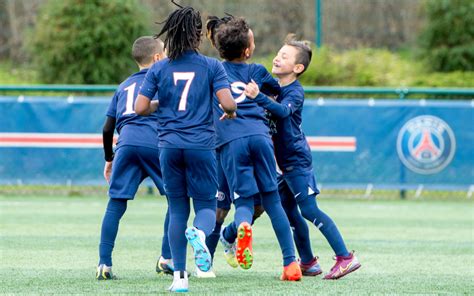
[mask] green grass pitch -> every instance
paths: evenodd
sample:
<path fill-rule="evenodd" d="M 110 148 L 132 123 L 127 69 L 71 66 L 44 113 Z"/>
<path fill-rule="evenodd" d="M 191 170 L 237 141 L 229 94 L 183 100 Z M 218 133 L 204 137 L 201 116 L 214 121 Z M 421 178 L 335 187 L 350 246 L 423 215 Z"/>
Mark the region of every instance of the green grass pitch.
<path fill-rule="evenodd" d="M 362 265 L 361 269 L 339 281 L 323 281 L 320 277 L 306 277 L 300 282 L 281 282 L 277 279 L 281 271 L 281 255 L 267 216 L 263 216 L 254 227 L 254 266 L 249 270 L 232 269 L 225 264 L 220 245 L 217 251 L 214 269 L 218 276 L 215 280 L 190 278 L 190 293 L 202 295 L 269 294 L 273 295 L 356 294 L 474 294 L 474 260 L 473 221 L 474 209 L 472 201 L 394 200 L 337 200 L 322 198 L 318 204 L 332 216 L 340 228 L 349 248 L 354 249 Z M 158 294 L 165 293 L 172 280 L 170 276 L 157 276 L 154 269 L 161 242 L 162 226 L 166 206 L 163 198 L 141 197 L 130 203 L 121 224 L 114 252 L 114 273 L 121 278 L 116 281 L 99 282 L 95 280 L 95 269 L 98 258 L 98 247 L 100 224 L 107 201 L 106 197 L 57 197 L 26 196 L 22 197 L 0 197 L 0 294 Z M 315 254 L 319 256 L 323 270 L 327 271 L 333 264 L 331 248 L 314 226 L 310 231 Z M 194 270 L 190 253 L 188 249 L 188 270 Z"/>

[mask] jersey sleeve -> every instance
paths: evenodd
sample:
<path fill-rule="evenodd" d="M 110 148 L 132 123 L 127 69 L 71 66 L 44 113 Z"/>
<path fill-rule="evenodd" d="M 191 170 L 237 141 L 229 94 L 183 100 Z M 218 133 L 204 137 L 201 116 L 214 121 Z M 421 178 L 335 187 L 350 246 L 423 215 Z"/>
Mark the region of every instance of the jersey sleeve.
<path fill-rule="evenodd" d="M 116 118 L 116 114 L 118 98 L 118 89 L 114 94 L 114 95 L 111 101 L 110 101 L 106 115 L 107 116 L 112 118 Z"/>
<path fill-rule="evenodd" d="M 292 91 L 287 94 L 282 99 L 280 103 L 273 101 L 261 93 L 255 99 L 258 104 L 269 111 L 278 118 L 284 118 L 289 116 L 298 110 L 303 105 L 304 99 L 304 93 L 297 91 Z"/>
<path fill-rule="evenodd" d="M 214 59 L 213 61 L 212 59 L 214 66 L 213 64 L 212 70 L 213 68 L 212 74 L 213 72 L 212 80 L 212 84 L 214 93 L 215 93 L 220 90 L 226 88 L 230 88 L 228 78 L 224 68 L 222 64 L 218 61 Z"/>
<path fill-rule="evenodd" d="M 276 96 L 280 94 L 281 89 L 276 79 L 275 80 L 272 76 L 263 65 L 257 64 L 256 65 L 256 71 L 255 75 L 257 79 L 253 77 L 252 77 L 255 81 L 259 81 L 261 83 L 260 87 L 260 91 L 265 94 L 271 96 Z"/>
<path fill-rule="evenodd" d="M 140 88 L 139 94 L 140 94 L 146 97 L 151 100 L 154 98 L 158 90 L 157 71 L 156 67 L 157 63 L 150 68 L 150 69 L 147 73 L 142 84 Z"/>

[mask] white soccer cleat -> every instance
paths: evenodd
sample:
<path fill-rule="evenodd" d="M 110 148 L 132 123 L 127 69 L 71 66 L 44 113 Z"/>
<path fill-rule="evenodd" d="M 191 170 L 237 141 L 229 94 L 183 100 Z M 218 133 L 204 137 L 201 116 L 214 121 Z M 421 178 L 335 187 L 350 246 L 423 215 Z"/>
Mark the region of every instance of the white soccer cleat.
<path fill-rule="evenodd" d="M 227 241 L 224 237 L 223 234 L 225 227 L 221 229 L 219 241 L 220 241 L 224 249 L 224 256 L 226 260 L 226 261 L 231 267 L 236 268 L 238 267 L 238 263 L 236 257 L 236 244 L 235 242 L 232 244 Z"/>
<path fill-rule="evenodd" d="M 201 271 L 198 267 L 195 272 L 195 276 L 198 278 L 216 278 L 216 276 L 212 269 L 206 272 Z"/>
<path fill-rule="evenodd" d="M 187 272 L 185 271 L 175 271 L 172 285 L 167 289 L 171 292 L 178 292 L 182 293 L 187 292 L 189 291 L 188 276 Z"/>

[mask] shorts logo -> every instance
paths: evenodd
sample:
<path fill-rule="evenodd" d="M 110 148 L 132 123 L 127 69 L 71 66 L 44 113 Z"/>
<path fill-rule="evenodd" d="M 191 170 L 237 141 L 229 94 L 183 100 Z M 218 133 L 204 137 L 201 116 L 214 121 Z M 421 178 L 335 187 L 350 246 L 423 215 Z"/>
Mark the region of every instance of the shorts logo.
<path fill-rule="evenodd" d="M 398 134 L 397 143 L 397 150 L 399 157 L 404 165 L 411 170 L 420 174 L 434 174 L 444 169 L 452 160 L 455 154 L 456 144 L 454 133 L 447 123 L 437 117 L 425 115 L 414 118 L 405 123 Z"/>
<path fill-rule="evenodd" d="M 216 195 L 217 200 L 220 201 L 224 201 L 225 197 L 225 196 L 224 192 L 220 191 L 218 191 Z"/>

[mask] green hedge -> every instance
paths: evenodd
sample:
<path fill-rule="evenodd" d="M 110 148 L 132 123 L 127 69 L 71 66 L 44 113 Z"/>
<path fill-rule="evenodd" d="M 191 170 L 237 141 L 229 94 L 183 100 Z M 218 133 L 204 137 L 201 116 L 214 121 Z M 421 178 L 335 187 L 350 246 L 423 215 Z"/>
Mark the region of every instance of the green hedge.
<path fill-rule="evenodd" d="M 50 0 L 41 9 L 36 27 L 32 34 L 31 52 L 35 62 L 40 79 L 46 83 L 101 84 L 116 84 L 129 75 L 136 68 L 131 56 L 131 49 L 133 41 L 137 38 L 149 32 L 148 27 L 150 23 L 147 12 L 142 10 L 137 0 L 115 0 L 111 1 L 97 0 Z"/>
<path fill-rule="evenodd" d="M 398 87 L 402 86 L 409 87 L 474 87 L 474 71 L 468 72 L 451 72 L 447 73 L 431 72 L 424 62 L 382 49 L 361 49 L 338 52 L 325 47 L 318 50 L 314 48 L 312 61 L 307 71 L 301 76 L 300 80 L 304 85 L 327 86 L 377 86 Z M 267 69 L 271 69 L 273 56 L 268 58 L 255 59 L 255 61 L 264 64 Z"/>

